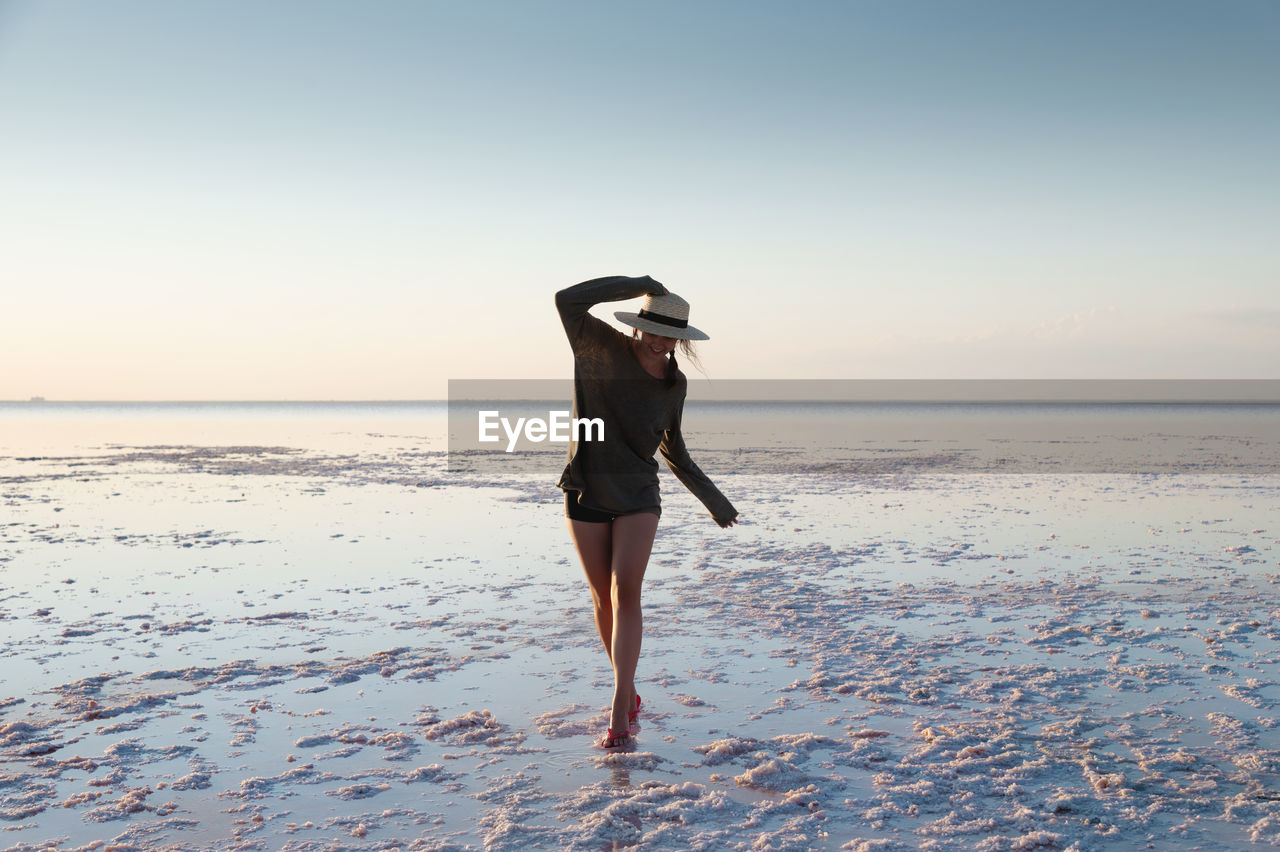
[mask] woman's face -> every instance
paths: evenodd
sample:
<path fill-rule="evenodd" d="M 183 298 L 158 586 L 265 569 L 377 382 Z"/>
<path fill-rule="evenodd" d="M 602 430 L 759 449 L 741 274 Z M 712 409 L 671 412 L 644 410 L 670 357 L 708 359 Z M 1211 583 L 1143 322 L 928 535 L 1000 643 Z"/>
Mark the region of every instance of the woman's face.
<path fill-rule="evenodd" d="M 664 357 L 674 350 L 677 343 L 677 339 L 647 332 L 648 331 L 640 331 L 640 345 L 656 356 Z"/>

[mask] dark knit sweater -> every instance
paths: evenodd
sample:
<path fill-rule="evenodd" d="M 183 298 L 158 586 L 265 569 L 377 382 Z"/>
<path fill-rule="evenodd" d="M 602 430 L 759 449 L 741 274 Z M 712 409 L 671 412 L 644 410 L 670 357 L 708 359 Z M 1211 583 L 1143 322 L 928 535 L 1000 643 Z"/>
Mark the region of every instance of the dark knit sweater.
<path fill-rule="evenodd" d="M 661 512 L 657 463 L 653 455 L 659 451 L 676 477 L 702 502 L 717 521 L 733 520 L 739 513 L 691 459 L 681 434 L 681 421 L 688 379 L 677 368 L 673 381 L 655 378 L 644 369 L 633 351 L 630 338 L 588 312 L 596 303 L 629 299 L 663 291 L 652 279 L 615 276 L 591 280 L 557 292 L 555 302 L 575 357 L 573 418 L 600 418 L 604 424 L 604 441 L 571 441 L 568 461 L 558 484 L 564 491 L 577 491 L 580 505 L 612 513 Z"/>

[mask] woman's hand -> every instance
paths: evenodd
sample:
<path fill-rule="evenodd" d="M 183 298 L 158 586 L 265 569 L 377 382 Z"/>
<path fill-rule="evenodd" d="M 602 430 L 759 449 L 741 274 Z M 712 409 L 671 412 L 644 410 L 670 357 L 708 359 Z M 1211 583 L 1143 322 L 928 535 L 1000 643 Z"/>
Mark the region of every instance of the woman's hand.
<path fill-rule="evenodd" d="M 670 292 L 662 283 L 657 281 L 649 276 L 643 276 L 637 280 L 652 287 L 651 295 L 665 295 Z"/>
<path fill-rule="evenodd" d="M 713 518 L 721 528 L 728 528 L 734 526 L 739 523 L 740 516 L 730 519 L 723 519 Z"/>

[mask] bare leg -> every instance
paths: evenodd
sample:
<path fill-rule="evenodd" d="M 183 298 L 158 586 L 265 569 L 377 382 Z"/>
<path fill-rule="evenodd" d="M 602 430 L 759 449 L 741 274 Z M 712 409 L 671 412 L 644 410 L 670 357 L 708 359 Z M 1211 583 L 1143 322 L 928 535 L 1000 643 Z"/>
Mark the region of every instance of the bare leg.
<path fill-rule="evenodd" d="M 583 522 L 569 519 L 567 523 L 589 583 L 597 629 L 612 664 L 613 608 L 611 598 L 612 524 Z"/>
<path fill-rule="evenodd" d="M 650 513 L 638 513 L 617 518 L 612 522 L 612 588 L 613 624 L 611 660 L 616 678 L 610 725 L 615 732 L 629 729 L 628 713 L 634 708 L 635 693 L 634 678 L 640 652 L 642 635 L 641 588 L 660 517 Z"/>

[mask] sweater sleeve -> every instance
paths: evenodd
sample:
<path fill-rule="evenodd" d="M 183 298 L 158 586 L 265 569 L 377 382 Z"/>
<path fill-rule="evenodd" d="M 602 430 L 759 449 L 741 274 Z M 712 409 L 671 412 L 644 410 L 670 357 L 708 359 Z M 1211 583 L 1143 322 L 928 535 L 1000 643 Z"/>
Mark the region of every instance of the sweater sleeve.
<path fill-rule="evenodd" d="M 613 331 L 612 327 L 589 313 L 590 307 L 601 302 L 618 301 L 664 292 L 662 286 L 648 276 L 642 277 L 611 276 L 591 280 L 563 289 L 556 293 L 555 301 L 567 336 L 575 353 L 599 341 Z"/>
<path fill-rule="evenodd" d="M 701 501 L 718 523 L 735 519 L 739 513 L 730 502 L 692 460 L 688 452 L 681 431 L 683 401 L 673 424 L 665 433 L 658 449 L 670 469 L 683 485 Z"/>

